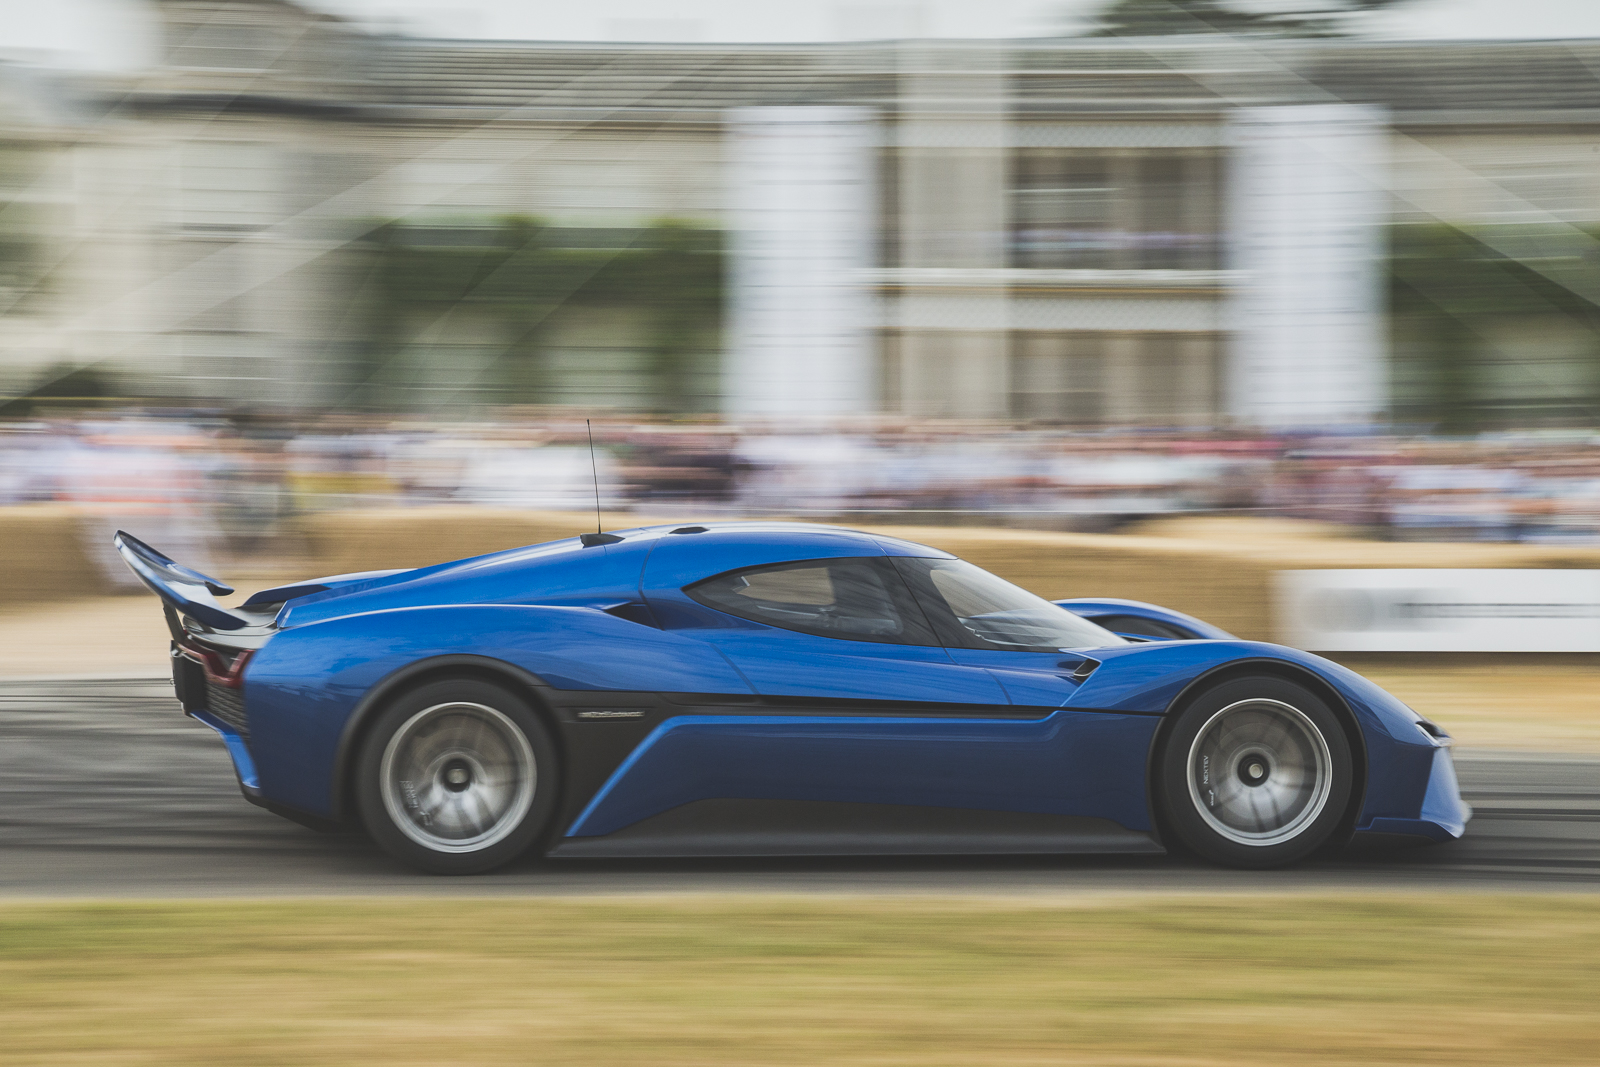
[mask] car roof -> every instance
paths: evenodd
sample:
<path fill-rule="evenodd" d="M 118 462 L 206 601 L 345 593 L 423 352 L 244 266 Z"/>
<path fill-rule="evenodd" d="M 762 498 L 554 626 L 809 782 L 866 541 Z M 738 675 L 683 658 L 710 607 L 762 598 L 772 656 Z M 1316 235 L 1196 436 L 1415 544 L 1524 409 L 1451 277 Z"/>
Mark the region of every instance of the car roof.
<path fill-rule="evenodd" d="M 897 555 L 927 557 L 954 558 L 944 551 L 904 539 L 831 524 L 767 520 L 736 520 L 672 525 L 663 524 L 613 532 L 627 541 L 632 533 L 653 536 L 693 536 L 710 538 L 724 544 L 770 544 L 776 541 L 798 548 L 809 542 L 828 549 L 827 555 L 837 555 L 840 540 L 856 544 L 863 555 Z"/>
<path fill-rule="evenodd" d="M 367 611 L 447 603 L 500 603 L 526 599 L 529 579 L 539 574 L 542 602 L 591 594 L 622 595 L 637 588 L 642 566 L 656 544 L 668 539 L 714 552 L 673 553 L 703 577 L 723 568 L 701 566 L 707 555 L 720 562 L 737 558 L 776 562 L 813 558 L 888 555 L 952 558 L 946 552 L 897 538 L 836 526 L 798 522 L 736 521 L 655 525 L 610 531 L 618 540 L 587 546 L 577 537 L 509 549 L 413 570 L 389 573 L 356 584 L 309 595 L 287 603 L 277 618 L 281 628 Z"/>

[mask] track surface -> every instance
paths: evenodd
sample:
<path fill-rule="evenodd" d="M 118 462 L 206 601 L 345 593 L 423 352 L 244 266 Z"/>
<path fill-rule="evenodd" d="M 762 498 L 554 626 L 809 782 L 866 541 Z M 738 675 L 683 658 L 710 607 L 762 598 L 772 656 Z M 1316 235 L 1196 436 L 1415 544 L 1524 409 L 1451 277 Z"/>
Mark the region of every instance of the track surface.
<path fill-rule="evenodd" d="M 1477 813 L 1465 839 L 1447 845 L 1356 853 L 1283 872 L 1231 872 L 1168 857 L 1073 857 L 529 862 L 490 876 L 450 880 L 400 870 L 362 836 L 318 834 L 253 807 L 241 798 L 219 738 L 180 713 L 165 681 L 0 682 L 0 893 L 12 897 L 434 893 L 495 894 L 823 890 L 839 892 L 1050 893 L 1061 891 L 1481 888 L 1600 890 L 1600 758 L 1462 752 L 1457 762 L 1463 788 Z"/>

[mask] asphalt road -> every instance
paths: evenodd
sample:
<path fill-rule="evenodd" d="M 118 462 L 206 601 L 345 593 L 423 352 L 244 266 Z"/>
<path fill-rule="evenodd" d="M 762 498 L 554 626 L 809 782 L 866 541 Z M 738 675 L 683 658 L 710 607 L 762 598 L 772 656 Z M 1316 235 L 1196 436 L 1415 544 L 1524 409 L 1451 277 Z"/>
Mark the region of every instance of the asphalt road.
<path fill-rule="evenodd" d="M 1465 888 L 1600 890 L 1600 758 L 1461 751 L 1457 763 L 1464 790 L 1478 813 L 1463 841 L 1438 846 L 1349 853 L 1339 858 L 1280 872 L 1233 872 L 1168 857 L 1074 857 L 625 861 L 531 861 L 492 875 L 455 879 L 421 876 L 399 868 L 361 836 L 321 834 L 273 816 L 241 799 L 221 743 L 211 731 L 181 715 L 165 681 L 0 682 L 0 894 L 11 897 L 76 897 L 432 893 L 472 895 L 738 891 L 896 892 L 1034 894 L 1089 891 L 1294 890 Z"/>

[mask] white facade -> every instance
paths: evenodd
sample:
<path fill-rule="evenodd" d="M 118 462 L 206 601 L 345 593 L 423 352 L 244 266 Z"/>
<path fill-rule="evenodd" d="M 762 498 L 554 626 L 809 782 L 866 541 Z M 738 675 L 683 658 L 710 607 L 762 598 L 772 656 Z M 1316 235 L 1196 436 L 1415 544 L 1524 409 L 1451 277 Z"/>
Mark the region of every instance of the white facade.
<path fill-rule="evenodd" d="M 873 161 L 875 143 L 873 111 L 859 107 L 741 107 L 728 113 L 726 148 L 730 238 L 728 342 L 724 358 L 725 411 L 732 415 L 781 416 L 832 416 L 871 412 L 877 405 L 871 302 L 861 277 L 872 262 L 875 235 Z"/>
<path fill-rule="evenodd" d="M 1438 416 L 1424 402 L 1440 357 L 1399 320 L 1391 367 L 1383 302 L 1386 226 L 1430 222 L 1472 228 L 1509 258 L 1548 262 L 1547 232 L 1562 231 L 1567 259 L 1593 259 L 1592 223 L 1600 219 L 1600 126 L 1591 107 L 1600 42 L 1516 45 L 1260 42 L 1257 49 L 1294 78 L 1217 65 L 1232 46 L 1208 39 L 697 46 L 431 41 L 371 35 L 283 0 L 158 0 L 167 50 L 159 64 L 122 80 L 82 84 L 42 111 L 19 68 L 0 64 L 0 375 L 0 390 L 27 390 L 58 369 L 87 368 L 154 395 L 302 405 L 527 403 L 762 416 L 1026 419 L 1069 427 L 1312 428 Z M 565 249 L 621 250 L 666 220 L 708 230 L 705 252 L 726 238 L 726 317 L 708 314 L 686 342 L 643 291 L 635 307 L 554 302 L 533 340 L 472 300 L 410 309 L 393 331 L 365 319 L 372 291 L 370 222 L 400 219 L 442 248 L 502 226 L 507 215 L 541 220 Z M 1593 391 L 1592 323 L 1586 315 L 1536 306 L 1528 315 L 1475 326 L 1474 388 L 1497 404 L 1586 418 Z M 1545 278 L 1594 300 L 1580 263 L 1548 269 Z M 1355 87 L 1392 108 L 1321 104 Z M 1525 70 L 1569 68 L 1530 84 Z"/>
<path fill-rule="evenodd" d="M 1232 302 L 1232 349 L 1227 386 L 1228 415 L 1242 425 L 1275 428 L 1305 428 L 1365 423 L 1380 415 L 1385 404 L 1386 353 L 1381 290 L 1382 228 L 1388 220 L 1383 170 L 1388 130 L 1382 110 L 1366 106 L 1335 104 L 1240 109 L 1232 115 L 1234 145 L 1229 196 L 1232 266 L 1242 274 Z"/>

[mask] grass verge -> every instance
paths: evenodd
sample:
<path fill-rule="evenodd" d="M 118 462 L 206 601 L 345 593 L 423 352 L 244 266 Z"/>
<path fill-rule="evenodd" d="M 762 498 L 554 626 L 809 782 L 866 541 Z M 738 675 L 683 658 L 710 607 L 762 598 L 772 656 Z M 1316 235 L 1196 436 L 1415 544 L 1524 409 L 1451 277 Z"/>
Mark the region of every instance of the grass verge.
<path fill-rule="evenodd" d="M 305 1065 L 342 1064 L 984 1065 L 1491 1064 L 1593 1064 L 1600 1027 L 1600 898 L 1455 895 L 1374 897 L 1242 897 L 1123 900 L 1072 904 L 918 899 L 798 900 L 708 897 L 607 900 L 245 902 L 9 905 L 0 911 L 0 1061 L 22 1064 Z"/>

